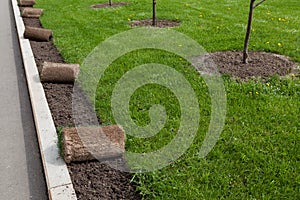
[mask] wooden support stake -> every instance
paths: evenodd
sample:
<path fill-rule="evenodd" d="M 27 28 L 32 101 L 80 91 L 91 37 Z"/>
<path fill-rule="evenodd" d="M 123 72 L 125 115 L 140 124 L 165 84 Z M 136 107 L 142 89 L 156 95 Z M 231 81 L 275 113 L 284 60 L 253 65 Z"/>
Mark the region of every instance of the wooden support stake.
<path fill-rule="evenodd" d="M 22 13 L 22 17 L 29 18 L 38 18 L 42 15 L 43 11 L 43 9 L 33 8 L 27 7 L 23 9 Z"/>
<path fill-rule="evenodd" d="M 27 26 L 25 27 L 24 38 L 29 39 L 35 41 L 50 41 L 50 40 L 52 36 L 52 31 L 47 29 L 31 27 Z"/>
<path fill-rule="evenodd" d="M 98 159 L 99 160 L 105 160 L 115 158 L 122 156 L 125 151 L 125 141 L 124 143 L 125 136 L 124 131 L 120 127 L 116 125 L 112 125 L 112 126 L 88 128 L 84 127 L 78 128 L 65 128 L 62 130 L 63 148 L 63 153 L 64 159 L 66 163 L 82 161 L 86 161 Z"/>
<path fill-rule="evenodd" d="M 80 71 L 80 65 L 78 64 L 66 64 L 60 63 L 44 62 L 42 68 L 40 76 L 42 82 L 64 83 L 73 83 L 78 76 Z"/>

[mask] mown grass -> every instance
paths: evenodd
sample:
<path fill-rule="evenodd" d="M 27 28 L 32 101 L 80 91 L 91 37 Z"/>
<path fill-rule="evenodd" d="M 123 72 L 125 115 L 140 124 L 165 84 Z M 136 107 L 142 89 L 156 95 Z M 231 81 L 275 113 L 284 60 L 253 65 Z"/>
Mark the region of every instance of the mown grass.
<path fill-rule="evenodd" d="M 62 133 L 63 127 L 58 127 L 56 128 L 57 130 L 58 141 L 57 146 L 59 150 L 59 154 L 62 158 L 63 156 L 63 135 Z"/>
<path fill-rule="evenodd" d="M 127 21 L 147 18 L 151 18 L 151 5 L 152 1 L 146 0 L 130 0 L 130 5 L 122 7 L 99 9 L 90 9 L 90 5 L 105 2 L 107 2 L 102 0 L 89 0 L 85 1 L 71 0 L 64 0 L 60 1 L 52 0 L 47 1 L 43 0 L 38 0 L 37 7 L 41 7 L 45 9 L 45 13 L 41 20 L 44 26 L 53 30 L 55 43 L 58 46 L 64 57 L 69 62 L 77 62 L 81 63 L 88 53 L 102 41 L 114 34 L 130 29 Z M 179 20 L 182 22 L 181 26 L 174 29 L 186 34 L 197 41 L 208 51 L 235 49 L 242 49 L 247 19 L 248 5 L 248 1 L 228 0 L 205 0 L 201 1 L 187 0 L 183 1 L 177 0 L 164 0 L 157 3 L 157 12 L 158 18 L 164 19 Z M 255 50 L 261 50 L 275 52 L 292 57 L 295 61 L 300 61 L 299 44 L 299 2 L 295 0 L 281 1 L 269 0 L 255 10 L 253 28 L 250 45 L 250 49 Z M 282 45 L 278 47 L 278 42 Z"/>
<path fill-rule="evenodd" d="M 105 124 L 114 124 L 114 119 L 112 115 L 110 98 L 116 82 L 128 71 L 134 67 L 147 63 L 161 63 L 172 67 L 183 74 L 195 90 L 199 103 L 200 122 L 197 136 L 188 151 L 178 160 L 165 168 L 151 173 L 135 174 L 132 181 L 138 183 L 140 192 L 147 199 L 300 199 L 300 170 L 299 157 L 300 125 L 299 121 L 300 105 L 300 81 L 294 77 L 281 79 L 274 77 L 265 82 L 255 81 L 244 83 L 232 81 L 227 76 L 223 77 L 227 95 L 227 115 L 224 129 L 217 144 L 207 157 L 199 158 L 198 153 L 207 130 L 210 118 L 210 101 L 205 82 L 189 64 L 177 56 L 164 51 L 152 50 L 139 50 L 127 54 L 116 60 L 106 71 L 99 83 L 96 105 L 97 111 Z M 108 8 L 93 10 L 88 7 L 92 4 L 106 2 L 91 0 L 82 1 L 76 0 L 38 0 L 37 7 L 42 7 L 45 11 L 41 20 L 44 26 L 54 31 L 54 41 L 67 61 L 81 63 L 93 48 L 112 35 L 129 29 L 128 20 L 151 18 L 151 1 L 142 0 L 130 1 L 130 5 L 112 9 Z M 181 20 L 182 25 L 174 29 L 186 34 L 197 41 L 209 52 L 221 50 L 238 50 L 242 49 L 248 9 L 248 1 L 209 0 L 193 1 L 165 0 L 158 3 L 158 18 Z M 294 61 L 300 61 L 299 46 L 299 3 L 295 0 L 279 1 L 271 0 L 256 9 L 250 48 L 254 50 L 274 52 L 290 56 Z M 168 118 L 162 131 L 152 138 L 147 139 L 127 138 L 126 147 L 129 152 L 147 152 L 161 148 L 173 138 L 180 123 L 180 106 L 171 90 L 158 85 L 151 84 L 138 89 L 131 98 L 130 106 L 131 116 L 138 125 L 147 125 L 150 119 L 148 115 L 149 108 L 155 104 L 162 104 L 166 109 Z"/>

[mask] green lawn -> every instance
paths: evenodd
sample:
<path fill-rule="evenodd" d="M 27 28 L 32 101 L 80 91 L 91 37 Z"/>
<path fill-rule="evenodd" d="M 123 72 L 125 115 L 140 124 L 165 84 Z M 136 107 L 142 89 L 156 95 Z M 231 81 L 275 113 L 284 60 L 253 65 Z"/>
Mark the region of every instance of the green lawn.
<path fill-rule="evenodd" d="M 83 1 L 73 0 L 63 0 L 59 1 L 53 0 L 37 0 L 37 7 L 42 7 L 45 11 L 44 15 L 41 20 L 44 26 L 54 31 L 55 42 L 68 62 L 77 62 L 81 63 L 88 53 L 102 41 L 114 34 L 130 29 L 128 24 L 128 20 L 142 19 L 151 17 L 152 5 L 152 0 L 131 0 L 129 6 L 94 10 L 89 7 L 92 4 L 107 2 L 102 0 L 87 0 Z M 248 1 L 228 0 L 205 0 L 201 1 L 189 0 L 165 0 L 157 2 L 157 14 L 159 18 L 178 20 L 182 22 L 181 26 L 175 29 L 188 35 L 200 43 L 207 51 L 211 51 L 233 49 L 242 49 L 245 29 L 247 21 L 248 5 Z M 250 44 L 250 49 L 270 51 L 290 56 L 296 61 L 300 61 L 299 38 L 300 21 L 299 16 L 299 4 L 298 0 L 279 1 L 273 0 L 268 0 L 255 10 L 252 38 Z M 277 46 L 279 42 L 283 45 L 281 47 Z"/>
<path fill-rule="evenodd" d="M 96 102 L 97 110 L 105 124 L 114 124 L 114 119 L 112 115 L 110 98 L 117 81 L 132 68 L 145 63 L 161 63 L 172 67 L 183 74 L 193 87 L 198 98 L 200 118 L 198 133 L 189 150 L 178 160 L 166 168 L 149 173 L 134 174 L 132 181 L 138 183 L 140 192 L 147 199 L 300 199 L 300 143 L 300 80 L 295 78 L 281 79 L 274 77 L 264 83 L 257 81 L 241 83 L 230 80 L 227 76 L 223 77 L 227 95 L 227 115 L 224 129 L 217 144 L 207 157 L 199 158 L 198 153 L 209 125 L 210 115 L 210 100 L 205 82 L 189 64 L 176 55 L 167 52 L 147 49 L 131 52 L 114 61 L 106 71 L 99 83 Z M 67 62 L 82 63 L 86 56 L 101 42 L 113 35 L 131 29 L 127 21 L 151 17 L 151 0 L 131 0 L 130 5 L 112 9 L 108 8 L 93 10 L 88 7 L 92 4 L 106 2 L 91 0 L 38 0 L 36 7 L 44 8 L 44 14 L 41 19 L 43 26 L 53 30 L 55 43 Z M 182 24 L 174 29 L 183 33 L 197 41 L 209 52 L 221 50 L 241 50 L 247 21 L 248 1 L 228 0 L 212 0 L 194 1 L 164 0 L 157 3 L 158 18 L 180 20 Z M 255 10 L 253 29 L 250 45 L 250 50 L 270 51 L 290 56 L 294 61 L 300 61 L 299 43 L 300 5 L 298 0 L 281 1 L 269 0 Z M 131 117 L 138 125 L 147 125 L 150 121 L 148 109 L 155 104 L 162 104 L 166 109 L 168 116 L 165 126 L 157 135 L 148 139 L 139 139 L 127 136 L 126 149 L 133 152 L 148 152 L 160 148 L 169 143 L 176 133 L 180 123 L 180 105 L 171 90 L 158 85 L 150 84 L 138 89 L 132 97 L 130 103 Z"/>

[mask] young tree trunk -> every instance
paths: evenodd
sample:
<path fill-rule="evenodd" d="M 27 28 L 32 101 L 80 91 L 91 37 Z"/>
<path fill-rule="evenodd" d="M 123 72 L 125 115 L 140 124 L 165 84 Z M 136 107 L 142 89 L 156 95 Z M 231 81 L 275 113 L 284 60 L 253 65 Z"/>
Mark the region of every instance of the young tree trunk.
<path fill-rule="evenodd" d="M 248 63 L 248 48 L 249 42 L 251 31 L 253 15 L 254 5 L 255 0 L 250 0 L 250 7 L 249 11 L 248 22 L 246 34 L 244 44 L 243 54 L 243 58 L 242 62 L 245 64 Z"/>
<path fill-rule="evenodd" d="M 112 0 L 109 0 L 109 5 L 112 6 Z"/>
<path fill-rule="evenodd" d="M 157 25 L 156 16 L 156 0 L 153 0 L 153 20 L 152 18 L 153 22 L 152 20 L 152 25 L 155 26 Z"/>

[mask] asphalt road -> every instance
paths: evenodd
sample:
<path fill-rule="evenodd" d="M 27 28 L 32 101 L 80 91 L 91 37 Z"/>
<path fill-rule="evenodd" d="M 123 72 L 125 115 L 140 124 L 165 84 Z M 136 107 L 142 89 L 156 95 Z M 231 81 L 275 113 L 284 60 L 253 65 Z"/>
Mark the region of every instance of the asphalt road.
<path fill-rule="evenodd" d="M 3 0 L 0 6 L 0 90 L 1 94 L 0 103 L 0 188 L 0 200 L 19 200 L 34 199 L 39 200 L 48 199 L 46 185 L 38 145 L 34 122 L 31 108 L 23 65 L 16 33 L 15 24 L 12 11 L 11 0 Z"/>

